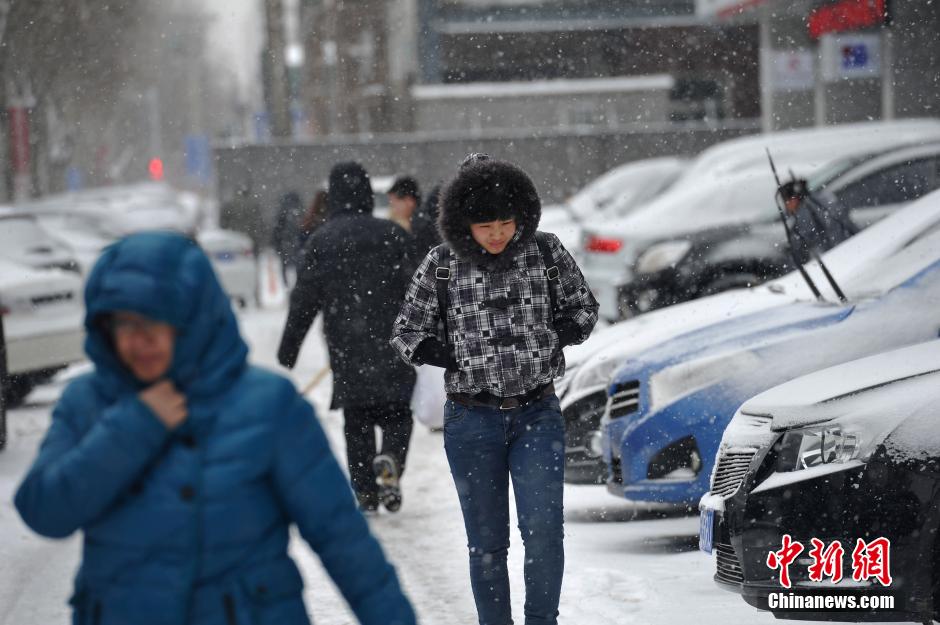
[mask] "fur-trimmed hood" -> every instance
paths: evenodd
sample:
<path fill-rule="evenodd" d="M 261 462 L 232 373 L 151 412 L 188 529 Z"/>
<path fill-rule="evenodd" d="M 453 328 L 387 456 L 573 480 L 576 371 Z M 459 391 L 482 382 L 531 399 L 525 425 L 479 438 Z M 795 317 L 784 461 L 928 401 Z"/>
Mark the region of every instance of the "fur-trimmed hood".
<path fill-rule="evenodd" d="M 442 240 L 448 243 L 457 257 L 490 268 L 506 267 L 534 236 L 541 216 L 541 203 L 533 182 L 522 169 L 508 162 L 485 158 L 467 161 L 460 169 L 456 177 L 443 188 L 439 206 L 438 227 Z M 473 240 L 470 230 L 470 224 L 509 218 L 516 218 L 517 232 L 504 251 L 498 255 L 492 255 Z"/>

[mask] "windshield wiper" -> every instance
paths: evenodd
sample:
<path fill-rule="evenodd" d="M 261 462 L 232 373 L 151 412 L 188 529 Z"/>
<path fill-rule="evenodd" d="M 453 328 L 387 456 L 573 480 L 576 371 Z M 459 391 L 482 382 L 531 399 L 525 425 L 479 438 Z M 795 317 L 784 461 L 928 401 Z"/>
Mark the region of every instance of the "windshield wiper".
<path fill-rule="evenodd" d="M 812 256 L 819 265 L 831 287 L 841 302 L 846 303 L 848 302 L 847 298 L 826 265 L 822 260 L 815 248 L 807 246 Z M 811 189 L 807 185 L 806 190 L 806 194 L 803 199 L 814 208 L 818 210 L 820 216 L 827 211 L 827 210 L 814 195 Z M 796 178 L 791 169 L 791 179 L 795 180 Z M 797 236 L 802 236 L 797 232 Z"/>
<path fill-rule="evenodd" d="M 798 233 L 794 233 L 788 223 L 786 213 L 782 204 L 782 195 L 779 190 L 782 186 L 775 164 L 768 148 L 765 148 L 772 171 L 777 185 L 778 191 L 775 195 L 775 201 L 781 221 L 785 229 L 789 251 L 793 261 L 815 297 L 820 301 L 826 301 L 817 287 L 805 269 L 796 252 L 793 240 L 794 235 L 802 237 Z M 837 296 L 842 303 L 847 303 L 848 300 L 823 261 L 813 246 L 806 245 L 810 255 L 818 264 L 826 279 Z M 817 207 L 822 208 L 808 191 L 806 197 L 810 199 Z"/>
<path fill-rule="evenodd" d="M 786 214 L 780 200 L 779 193 L 775 193 L 774 197 L 778 212 L 785 231 L 790 255 L 799 272 L 818 301 L 825 301 L 820 291 L 808 274 L 797 256 L 793 242 L 793 234 L 787 221 Z M 781 184 L 775 165 L 768 148 L 765 147 L 778 190 Z"/>

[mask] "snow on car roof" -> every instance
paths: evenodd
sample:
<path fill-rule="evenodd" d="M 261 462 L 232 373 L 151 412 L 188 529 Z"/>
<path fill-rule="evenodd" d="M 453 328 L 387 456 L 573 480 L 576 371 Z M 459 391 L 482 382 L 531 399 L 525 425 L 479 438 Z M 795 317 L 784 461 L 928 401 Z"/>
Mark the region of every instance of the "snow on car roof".
<path fill-rule="evenodd" d="M 722 143 L 704 151 L 670 189 L 626 217 L 604 222 L 603 229 L 606 234 L 617 233 L 630 238 L 700 230 L 706 227 L 764 215 L 772 217 L 775 213 L 774 194 L 776 186 L 765 152 L 770 150 L 781 176 L 787 177 L 791 169 L 798 176 L 812 175 L 834 161 L 863 152 L 940 139 L 940 121 L 908 120 L 894 123 L 871 123 L 829 127 L 808 131 L 792 131 L 745 137 Z"/>

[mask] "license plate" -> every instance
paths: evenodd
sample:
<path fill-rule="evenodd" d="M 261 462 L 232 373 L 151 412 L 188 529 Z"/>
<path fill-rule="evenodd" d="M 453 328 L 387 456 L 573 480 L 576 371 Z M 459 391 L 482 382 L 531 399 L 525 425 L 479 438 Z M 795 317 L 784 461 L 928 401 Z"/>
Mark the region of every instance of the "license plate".
<path fill-rule="evenodd" d="M 708 554 L 712 554 L 714 533 L 714 523 L 715 511 L 710 509 L 702 509 L 700 512 L 700 523 L 699 546 L 700 550 Z"/>

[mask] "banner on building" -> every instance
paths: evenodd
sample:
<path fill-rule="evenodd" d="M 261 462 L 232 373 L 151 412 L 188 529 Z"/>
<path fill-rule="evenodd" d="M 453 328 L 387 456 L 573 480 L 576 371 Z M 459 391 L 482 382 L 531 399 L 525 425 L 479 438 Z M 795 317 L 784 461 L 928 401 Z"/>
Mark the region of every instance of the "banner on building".
<path fill-rule="evenodd" d="M 881 36 L 876 34 L 825 34 L 820 39 L 821 71 L 823 80 L 827 82 L 836 82 L 844 80 L 878 78 L 882 72 L 881 51 Z"/>
<path fill-rule="evenodd" d="M 774 50 L 770 56 L 771 68 L 770 66 L 771 84 L 774 91 L 812 90 L 815 84 L 814 52 L 808 49 L 794 49 L 790 50 Z"/>

